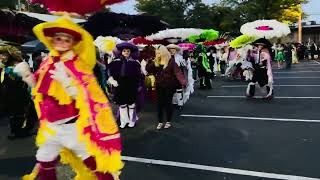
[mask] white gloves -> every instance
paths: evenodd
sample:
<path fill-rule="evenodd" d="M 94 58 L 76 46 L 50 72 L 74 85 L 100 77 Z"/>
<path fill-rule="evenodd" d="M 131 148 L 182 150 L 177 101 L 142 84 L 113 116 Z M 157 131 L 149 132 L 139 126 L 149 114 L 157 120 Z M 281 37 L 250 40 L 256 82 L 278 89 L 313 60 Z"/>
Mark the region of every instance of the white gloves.
<path fill-rule="evenodd" d="M 114 87 L 118 87 L 118 82 L 115 80 L 114 79 L 112 76 L 110 77 L 109 77 L 107 81 L 108 83 L 109 84 L 113 86 Z"/>
<path fill-rule="evenodd" d="M 55 70 L 50 70 L 49 73 L 53 74 L 50 77 L 56 80 L 61 83 L 65 87 L 67 87 L 71 85 L 71 79 L 68 75 L 65 68 L 64 64 L 61 62 L 59 62 L 54 64 L 55 68 Z"/>
<path fill-rule="evenodd" d="M 73 86 L 71 86 L 71 82 L 72 80 L 70 76 L 68 75 L 65 67 L 63 62 L 59 62 L 54 64 L 55 68 L 55 70 L 50 70 L 49 73 L 53 74 L 50 77 L 61 83 L 66 90 L 67 94 L 73 97 L 76 97 L 78 93 L 77 90 L 77 88 Z"/>
<path fill-rule="evenodd" d="M 35 87 L 36 83 L 34 79 L 33 75 L 29 66 L 27 62 L 20 62 L 20 63 L 16 65 L 13 71 L 21 77 L 22 77 L 22 80 L 27 83 L 30 87 Z"/>
<path fill-rule="evenodd" d="M 245 77 L 246 81 L 252 80 L 253 76 L 253 72 L 250 70 L 245 70 L 243 73 L 243 74 Z"/>
<path fill-rule="evenodd" d="M 146 67 L 147 63 L 145 60 L 142 60 L 141 63 L 141 70 L 144 75 L 147 75 Z"/>

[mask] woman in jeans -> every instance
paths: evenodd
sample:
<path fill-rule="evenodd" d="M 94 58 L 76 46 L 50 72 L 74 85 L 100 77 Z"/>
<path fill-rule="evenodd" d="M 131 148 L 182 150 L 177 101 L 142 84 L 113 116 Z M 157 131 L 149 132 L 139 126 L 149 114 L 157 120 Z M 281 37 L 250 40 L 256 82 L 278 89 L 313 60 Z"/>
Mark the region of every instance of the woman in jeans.
<path fill-rule="evenodd" d="M 158 114 L 158 120 L 159 122 L 157 128 L 158 130 L 163 128 L 167 129 L 171 127 L 171 123 L 173 111 L 172 99 L 177 87 L 181 84 L 181 85 L 186 88 L 187 82 L 179 66 L 175 63 L 175 59 L 171 56 L 169 52 L 165 46 L 160 46 L 156 50 L 156 57 L 153 63 L 148 64 L 146 68 L 147 72 L 155 75 L 156 79 L 157 106 Z M 164 125 L 164 113 L 166 116 L 166 122 Z"/>

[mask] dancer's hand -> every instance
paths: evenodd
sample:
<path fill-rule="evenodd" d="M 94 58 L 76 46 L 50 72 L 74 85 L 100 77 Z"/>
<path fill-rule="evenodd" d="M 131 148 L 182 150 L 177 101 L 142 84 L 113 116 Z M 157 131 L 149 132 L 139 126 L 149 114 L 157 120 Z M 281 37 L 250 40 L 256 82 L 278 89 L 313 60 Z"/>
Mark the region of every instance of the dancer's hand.
<path fill-rule="evenodd" d="M 64 62 L 59 62 L 54 64 L 55 68 L 55 70 L 50 70 L 49 73 L 53 75 L 49 76 L 53 79 L 57 80 L 58 82 L 63 83 L 61 84 L 65 87 L 67 87 L 71 85 L 71 79 L 68 75 L 66 71 L 66 69 L 63 63 Z"/>
<path fill-rule="evenodd" d="M 109 84 L 113 86 L 114 87 L 118 87 L 119 86 L 117 81 L 116 80 L 115 81 L 113 77 L 109 77 L 108 82 L 107 80 L 108 84 Z"/>
<path fill-rule="evenodd" d="M 50 77 L 61 83 L 65 89 L 68 95 L 72 96 L 74 98 L 78 95 L 78 91 L 76 87 L 71 85 L 72 79 L 68 74 L 66 68 L 63 63 L 64 62 L 59 62 L 54 64 L 55 68 L 55 70 L 51 70 L 48 72 L 52 74 Z"/>

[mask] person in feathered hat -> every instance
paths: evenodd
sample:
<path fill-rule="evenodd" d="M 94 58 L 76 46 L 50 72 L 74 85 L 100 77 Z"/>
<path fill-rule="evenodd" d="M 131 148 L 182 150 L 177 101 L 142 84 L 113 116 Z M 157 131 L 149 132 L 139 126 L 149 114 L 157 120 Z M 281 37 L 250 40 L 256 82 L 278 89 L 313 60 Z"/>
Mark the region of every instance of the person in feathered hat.
<path fill-rule="evenodd" d="M 121 159 L 121 144 L 120 135 L 108 100 L 94 77 L 93 69 L 96 62 L 95 49 L 91 35 L 68 18 L 64 17 L 52 22 L 42 23 L 34 27 L 34 32 L 41 42 L 46 45 L 50 52 L 49 56 L 44 59 L 38 70 L 33 75 L 25 62 L 16 65 L 14 71 L 20 75 L 31 87 L 35 105 L 40 121 L 40 126 L 37 136 L 36 141 L 38 148 L 36 158 L 38 162 L 32 173 L 23 177 L 24 180 L 35 179 L 38 174 L 41 180 L 57 180 L 55 169 L 59 155 L 62 162 L 70 165 L 77 174 L 77 178 L 89 180 L 93 179 L 106 180 L 111 180 L 118 179 L 119 172 L 123 166 Z"/>
<path fill-rule="evenodd" d="M 255 46 L 256 54 L 254 58 L 252 58 L 252 63 L 254 71 L 253 70 L 253 75 L 252 79 L 248 85 L 247 89 L 246 94 L 248 98 L 253 98 L 255 94 L 255 87 L 257 84 L 261 87 L 262 87 L 266 88 L 267 94 L 264 98 L 270 101 L 273 97 L 273 78 L 271 62 L 272 62 L 271 55 L 270 55 L 272 44 L 267 39 L 263 38 L 257 40 L 252 44 Z"/>
<path fill-rule="evenodd" d="M 142 79 L 142 75 L 141 66 L 138 60 L 133 59 L 134 55 L 138 53 L 138 48 L 134 45 L 125 41 L 124 43 L 118 44 L 116 47 L 119 52 L 115 60 L 111 62 L 108 66 L 108 74 L 109 76 L 108 83 L 114 87 L 114 97 L 113 99 L 116 104 L 119 105 L 120 124 L 120 128 L 125 128 L 126 124 L 130 127 L 134 127 L 137 120 L 136 109 L 136 103 L 138 95 L 138 90 Z"/>
<path fill-rule="evenodd" d="M 21 52 L 18 48 L 11 46 L 2 46 L 0 49 L 0 67 L 1 71 L 0 86 L 0 101 L 5 106 L 4 111 L 8 117 L 11 131 L 11 134 L 7 137 L 10 139 L 14 139 L 27 136 L 32 135 L 31 131 L 35 122 L 37 118 L 34 114 L 34 108 L 32 108 L 32 100 L 29 93 L 27 85 L 22 81 L 20 77 L 16 75 L 13 71 L 14 65 L 18 63 L 23 61 Z"/>

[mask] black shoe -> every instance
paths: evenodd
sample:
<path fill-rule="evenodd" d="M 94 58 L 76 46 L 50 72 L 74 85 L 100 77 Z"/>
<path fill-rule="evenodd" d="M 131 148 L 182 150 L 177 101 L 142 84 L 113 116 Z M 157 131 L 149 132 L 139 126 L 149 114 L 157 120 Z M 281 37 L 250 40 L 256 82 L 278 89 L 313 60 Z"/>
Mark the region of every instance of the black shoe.
<path fill-rule="evenodd" d="M 11 134 L 7 136 L 8 140 L 14 140 L 19 138 L 15 135 L 13 134 L 12 134 Z"/>

